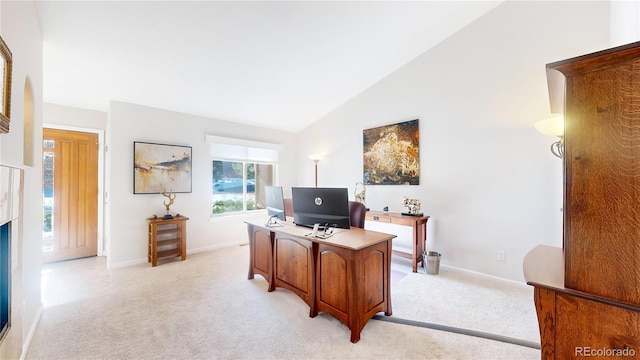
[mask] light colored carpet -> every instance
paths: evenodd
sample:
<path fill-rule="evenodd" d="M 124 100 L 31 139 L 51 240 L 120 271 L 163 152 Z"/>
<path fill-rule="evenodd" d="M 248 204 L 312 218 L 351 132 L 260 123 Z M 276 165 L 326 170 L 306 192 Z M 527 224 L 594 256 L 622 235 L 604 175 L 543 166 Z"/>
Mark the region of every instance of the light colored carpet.
<path fill-rule="evenodd" d="M 485 339 L 440 331 L 373 320 L 369 321 L 361 333 L 361 340 L 355 344 L 350 343 L 348 328 L 332 316 L 325 313 L 310 319 L 308 306 L 290 291 L 280 289 L 268 294 L 266 281 L 259 276 L 247 281 L 248 246 L 239 246 L 190 255 L 186 262 L 172 261 L 153 268 L 146 264 L 107 272 L 101 257 L 48 265 L 43 268 L 44 312 L 25 359 L 366 359 L 540 359 L 540 350 Z M 448 325 L 482 323 L 481 330 L 488 331 L 484 324 L 507 333 L 529 336 L 531 324 L 518 314 L 525 306 L 533 307 L 532 299 L 517 307 L 509 304 L 523 300 L 499 289 L 486 290 L 482 283 L 466 283 L 464 279 L 411 273 L 398 280 L 395 275 L 392 290 L 393 316 L 405 316 L 420 320 L 432 320 Z M 498 317 L 500 321 L 489 320 L 496 308 L 506 308 Z M 485 297 L 497 299 L 500 305 L 487 308 L 494 300 L 481 300 Z M 467 291 L 476 295 L 469 302 Z"/>
<path fill-rule="evenodd" d="M 515 338 L 539 344 L 540 340 L 532 287 L 519 287 L 478 276 L 475 276 L 441 267 L 438 275 L 429 275 L 422 273 L 410 273 L 392 288 L 393 316 L 401 318 L 462 328 Z"/>

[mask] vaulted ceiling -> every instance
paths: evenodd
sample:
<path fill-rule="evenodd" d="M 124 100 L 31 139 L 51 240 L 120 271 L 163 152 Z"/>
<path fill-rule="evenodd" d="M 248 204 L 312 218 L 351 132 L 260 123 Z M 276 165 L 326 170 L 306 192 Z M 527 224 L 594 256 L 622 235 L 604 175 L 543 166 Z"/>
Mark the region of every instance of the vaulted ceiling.
<path fill-rule="evenodd" d="M 41 23 L 44 59 L 44 102 L 107 112 L 109 101 L 116 100 L 224 120 L 297 132 L 336 108 L 497 6 L 502 1 L 316 1 L 257 2 L 227 1 L 37 1 L 36 6 Z"/>

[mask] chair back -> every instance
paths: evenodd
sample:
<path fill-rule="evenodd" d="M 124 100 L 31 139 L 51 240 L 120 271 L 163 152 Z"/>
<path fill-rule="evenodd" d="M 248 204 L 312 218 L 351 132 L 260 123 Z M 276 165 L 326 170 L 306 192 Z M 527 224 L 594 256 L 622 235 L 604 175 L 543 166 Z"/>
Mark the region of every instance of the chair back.
<path fill-rule="evenodd" d="M 364 228 L 365 222 L 366 209 L 365 205 L 359 202 L 349 201 L 350 222 L 352 227 Z"/>
<path fill-rule="evenodd" d="M 284 200 L 285 212 L 285 216 L 288 217 L 293 217 L 294 213 L 293 210 L 293 199 L 291 198 L 285 198 Z"/>

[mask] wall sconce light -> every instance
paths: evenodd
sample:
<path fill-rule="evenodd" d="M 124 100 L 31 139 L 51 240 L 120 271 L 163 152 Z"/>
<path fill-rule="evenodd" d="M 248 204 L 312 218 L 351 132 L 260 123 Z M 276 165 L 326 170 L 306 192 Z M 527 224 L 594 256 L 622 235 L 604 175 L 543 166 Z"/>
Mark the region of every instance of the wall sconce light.
<path fill-rule="evenodd" d="M 320 157 L 316 155 L 309 155 L 309 158 L 314 162 L 315 174 L 315 186 L 317 189 L 318 185 L 318 163 L 320 159 Z"/>
<path fill-rule="evenodd" d="M 559 140 L 553 143 L 550 148 L 552 153 L 556 156 L 560 158 L 564 158 L 564 118 L 562 114 L 555 114 L 549 118 L 539 121 L 534 124 L 535 128 L 540 132 L 545 135 L 551 136 L 555 136 L 559 137 Z"/>

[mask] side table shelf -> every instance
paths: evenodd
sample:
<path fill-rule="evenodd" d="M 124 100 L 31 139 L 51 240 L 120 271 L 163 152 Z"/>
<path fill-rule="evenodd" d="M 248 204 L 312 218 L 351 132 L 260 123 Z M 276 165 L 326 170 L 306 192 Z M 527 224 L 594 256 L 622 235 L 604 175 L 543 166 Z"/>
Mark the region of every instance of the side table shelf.
<path fill-rule="evenodd" d="M 181 256 L 181 260 L 186 260 L 186 242 L 187 238 L 186 223 L 189 218 L 182 216 L 177 216 L 172 219 L 152 218 L 147 218 L 148 226 L 148 260 L 153 267 L 157 266 L 157 260 L 161 258 Z"/>

